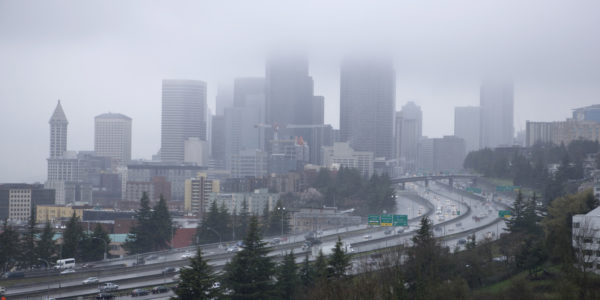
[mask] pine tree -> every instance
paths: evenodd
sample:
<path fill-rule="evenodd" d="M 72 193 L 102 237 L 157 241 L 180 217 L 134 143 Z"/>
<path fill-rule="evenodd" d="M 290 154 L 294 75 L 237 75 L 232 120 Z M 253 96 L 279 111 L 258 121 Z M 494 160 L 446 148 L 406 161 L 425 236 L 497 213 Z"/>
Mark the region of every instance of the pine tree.
<path fill-rule="evenodd" d="M 36 236 L 38 231 L 35 226 L 36 226 L 34 210 L 32 209 L 25 233 L 24 233 L 20 242 L 20 252 L 21 256 L 20 260 L 23 267 L 28 268 L 35 265 L 39 263 L 37 255 L 35 251 L 36 247 Z"/>
<path fill-rule="evenodd" d="M 160 200 L 154 207 L 151 217 L 151 222 L 145 230 L 153 232 L 152 237 L 152 250 L 157 251 L 167 249 L 171 243 L 171 239 L 174 234 L 173 229 L 174 231 L 173 224 L 164 196 L 160 195 Z"/>
<path fill-rule="evenodd" d="M 279 294 L 279 299 L 295 299 L 297 292 L 297 286 L 299 282 L 298 271 L 297 266 L 295 262 L 295 257 L 293 251 L 291 251 L 285 255 L 281 264 L 278 269 L 277 276 L 277 282 L 276 287 Z"/>
<path fill-rule="evenodd" d="M 331 256 L 329 259 L 329 265 L 330 273 L 331 277 L 339 279 L 344 278 L 347 269 L 350 264 L 350 257 L 346 254 L 342 248 L 343 244 L 340 237 L 338 235 L 338 240 L 336 243 Z"/>
<path fill-rule="evenodd" d="M 213 269 L 203 258 L 201 248 L 198 246 L 196 256 L 190 259 L 190 267 L 182 268 L 180 272 L 180 279 L 175 292 L 178 298 L 178 299 L 187 300 L 216 299 L 221 298 L 221 293 L 220 288 L 214 287 L 216 279 Z"/>
<path fill-rule="evenodd" d="M 526 205 L 521 192 L 520 189 L 515 200 L 513 203 L 513 207 L 511 210 L 511 218 L 506 221 L 507 226 L 509 231 L 512 233 L 520 232 L 523 228 L 524 219 L 525 215 L 525 207 Z"/>
<path fill-rule="evenodd" d="M 131 229 L 126 241 L 122 247 L 130 254 L 136 254 L 151 251 L 153 248 L 153 236 L 154 232 L 151 230 L 152 226 L 152 211 L 150 207 L 150 202 L 147 193 L 144 192 L 140 201 L 140 208 L 137 212 L 135 217 L 136 221 L 135 225 Z"/>
<path fill-rule="evenodd" d="M 36 253 L 38 258 L 45 260 L 49 262 L 56 253 L 56 244 L 54 240 L 53 241 L 54 235 L 54 231 L 49 221 L 47 221 L 41 233 L 40 238 L 36 246 Z"/>
<path fill-rule="evenodd" d="M 96 224 L 95 228 L 91 234 L 85 236 L 83 241 L 81 243 L 82 253 L 82 257 L 84 261 L 98 261 L 104 259 L 105 244 L 106 240 L 106 244 L 107 256 L 108 254 L 108 245 L 111 242 L 108 234 L 104 230 L 100 224 Z"/>
<path fill-rule="evenodd" d="M 224 202 L 222 202 L 221 205 L 218 210 L 218 222 L 216 225 L 215 229 L 221 234 L 223 239 L 226 240 L 231 240 L 232 238 L 232 234 L 233 230 L 230 227 L 230 219 L 231 221 L 230 215 L 227 208 L 226 207 Z"/>
<path fill-rule="evenodd" d="M 315 275 L 315 270 L 309 260 L 309 256 L 308 251 L 305 256 L 305 258 L 299 271 L 300 281 L 301 281 L 303 286 L 306 288 L 312 287 L 314 284 L 316 273 Z"/>
<path fill-rule="evenodd" d="M 77 216 L 74 211 L 71 217 L 67 224 L 65 229 L 63 233 L 63 240 L 62 253 L 60 254 L 62 258 L 80 258 L 79 243 L 84 239 L 84 234 L 82 226 L 78 216 Z"/>
<path fill-rule="evenodd" d="M 409 249 L 406 272 L 406 278 L 412 278 L 413 282 L 411 289 L 413 294 L 413 298 L 418 299 L 429 299 L 433 288 L 439 283 L 440 275 L 441 248 L 432 233 L 432 222 L 426 217 L 421 219 L 420 227 L 412 239 L 414 245 Z"/>
<path fill-rule="evenodd" d="M 239 226 L 237 227 L 236 231 L 239 236 L 245 236 L 247 231 L 249 219 L 250 216 L 248 210 L 248 204 L 246 199 L 244 199 L 242 203 L 242 205 L 240 213 L 237 217 Z"/>
<path fill-rule="evenodd" d="M 14 267 L 18 261 L 19 253 L 19 234 L 12 226 L 8 224 L 7 220 L 4 220 L 2 232 L 0 234 L 0 267 L 4 272 L 8 271 Z"/>
<path fill-rule="evenodd" d="M 220 241 L 219 236 L 212 230 L 216 231 L 219 226 L 219 210 L 217 206 L 216 201 L 213 201 L 209 209 L 208 213 L 205 214 L 201 223 L 198 228 L 197 235 L 198 240 L 200 244 L 209 243 L 214 243 Z"/>
<path fill-rule="evenodd" d="M 244 241 L 244 245 L 242 248 L 224 268 L 225 273 L 223 277 L 225 286 L 232 291 L 231 299 L 264 299 L 271 298 L 275 293 L 273 281 L 271 277 L 274 270 L 274 265 L 270 257 L 267 256 L 268 250 L 265 243 L 262 241 L 257 218 L 252 216 L 249 225 L 249 229 Z"/>
<path fill-rule="evenodd" d="M 327 260 L 322 251 L 323 250 L 319 250 L 319 252 L 314 264 L 315 278 L 315 282 L 326 281 L 328 277 L 328 265 Z"/>

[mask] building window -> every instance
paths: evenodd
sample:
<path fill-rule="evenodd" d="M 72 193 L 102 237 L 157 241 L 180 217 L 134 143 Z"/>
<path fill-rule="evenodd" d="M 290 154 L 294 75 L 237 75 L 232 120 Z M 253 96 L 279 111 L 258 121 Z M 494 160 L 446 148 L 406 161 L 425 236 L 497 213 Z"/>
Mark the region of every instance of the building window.
<path fill-rule="evenodd" d="M 573 225 L 573 227 L 577 229 L 580 228 L 580 223 L 578 222 L 574 222 Z"/>

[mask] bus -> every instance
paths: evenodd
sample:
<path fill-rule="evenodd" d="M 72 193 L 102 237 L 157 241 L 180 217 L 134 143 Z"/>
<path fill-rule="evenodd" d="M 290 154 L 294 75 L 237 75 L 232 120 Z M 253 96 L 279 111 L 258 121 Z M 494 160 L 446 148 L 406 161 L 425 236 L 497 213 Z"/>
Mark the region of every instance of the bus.
<path fill-rule="evenodd" d="M 56 261 L 55 269 L 71 269 L 75 268 L 75 259 L 73 258 L 69 258 L 65 259 L 61 259 Z"/>

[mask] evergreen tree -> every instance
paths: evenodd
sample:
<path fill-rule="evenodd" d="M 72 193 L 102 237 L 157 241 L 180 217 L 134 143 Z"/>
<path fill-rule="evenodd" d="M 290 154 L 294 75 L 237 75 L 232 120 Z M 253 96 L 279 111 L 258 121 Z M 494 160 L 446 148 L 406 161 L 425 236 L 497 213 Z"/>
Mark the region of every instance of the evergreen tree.
<path fill-rule="evenodd" d="M 350 257 L 346 254 L 342 248 L 343 244 L 340 237 L 338 235 L 338 240 L 335 245 L 333 252 L 329 260 L 329 265 L 330 273 L 331 277 L 340 279 L 345 277 L 346 270 L 350 264 Z"/>
<path fill-rule="evenodd" d="M 232 240 L 232 233 L 233 231 L 230 225 L 231 218 L 227 208 L 226 207 L 224 202 L 222 202 L 221 205 L 218 210 L 218 222 L 214 228 L 221 234 L 223 239 L 226 240 Z"/>
<path fill-rule="evenodd" d="M 173 223 L 164 197 L 161 194 L 159 201 L 154 207 L 151 217 L 151 222 L 147 226 L 146 231 L 153 232 L 152 237 L 152 250 L 155 251 L 163 250 L 169 248 L 174 231 Z"/>
<path fill-rule="evenodd" d="M 198 228 L 197 235 L 198 240 L 200 244 L 211 243 L 219 242 L 219 236 L 215 232 L 219 225 L 219 210 L 217 206 L 216 201 L 212 201 L 209 211 L 205 214 L 201 223 Z"/>
<path fill-rule="evenodd" d="M 4 220 L 2 232 L 0 234 L 0 268 L 5 272 L 10 270 L 17 264 L 19 256 L 19 234 L 12 226 L 8 224 L 7 220 Z"/>
<path fill-rule="evenodd" d="M 308 251 L 305 256 L 305 258 L 299 271 L 300 281 L 301 281 L 303 286 L 306 288 L 312 287 L 314 285 L 315 277 L 316 277 L 315 270 L 309 260 L 309 256 Z"/>
<path fill-rule="evenodd" d="M 297 287 L 299 280 L 295 258 L 293 251 L 291 251 L 285 255 L 281 264 L 278 269 L 277 276 L 277 282 L 276 287 L 279 294 L 278 298 L 283 299 L 295 299 L 297 292 Z"/>
<path fill-rule="evenodd" d="M 136 214 L 136 222 L 132 227 L 126 241 L 122 247 L 130 254 L 134 254 L 152 251 L 153 247 L 153 236 L 155 233 L 153 232 L 152 217 L 153 213 L 150 207 L 150 202 L 147 193 L 144 192 L 140 201 L 140 207 Z"/>
<path fill-rule="evenodd" d="M 32 209 L 30 214 L 30 218 L 25 231 L 20 242 L 20 253 L 21 255 L 20 260 L 23 267 L 28 268 L 38 264 L 39 263 L 37 253 L 35 252 L 36 246 L 36 236 L 38 232 L 35 226 L 36 226 L 34 210 Z"/>
<path fill-rule="evenodd" d="M 433 288 L 440 282 L 441 249 L 431 230 L 432 228 L 432 223 L 427 217 L 421 218 L 420 228 L 412 239 L 414 245 L 408 250 L 408 258 L 406 272 L 406 278 L 413 278 L 411 289 L 414 299 L 429 299 Z"/>
<path fill-rule="evenodd" d="M 84 261 L 98 261 L 104 259 L 105 244 L 106 240 L 106 251 L 108 256 L 108 245 L 111 242 L 108 234 L 104 230 L 100 224 L 96 224 L 93 232 L 85 236 L 81 243 L 81 247 L 82 251 L 81 256 Z"/>
<path fill-rule="evenodd" d="M 49 221 L 48 220 L 45 224 L 44 228 L 41 233 L 40 238 L 36 246 L 36 253 L 38 258 L 43 259 L 49 262 L 56 253 L 56 244 L 53 239 L 54 235 L 54 231 Z"/>
<path fill-rule="evenodd" d="M 242 205 L 240 213 L 237 217 L 237 221 L 239 225 L 236 229 L 236 234 L 240 236 L 245 236 L 247 231 L 249 219 L 250 216 L 248 210 L 248 204 L 246 199 L 244 199 L 242 203 Z"/>
<path fill-rule="evenodd" d="M 511 218 L 506 221 L 508 229 L 511 233 L 514 233 L 522 231 L 524 226 L 523 227 L 525 216 L 525 210 L 526 204 L 524 200 L 523 201 L 523 196 L 520 190 L 519 190 L 516 198 L 514 202 L 513 201 L 513 206 L 511 210 Z"/>
<path fill-rule="evenodd" d="M 180 279 L 175 292 L 178 298 L 178 299 L 187 300 L 216 299 L 221 297 L 221 289 L 213 286 L 216 281 L 216 277 L 212 268 L 203 258 L 201 248 L 197 247 L 196 257 L 190 258 L 190 267 L 182 268 L 180 272 Z"/>
<path fill-rule="evenodd" d="M 319 252 L 314 264 L 314 269 L 316 282 L 325 281 L 328 279 L 328 265 L 327 260 L 322 251 L 323 250 L 319 250 Z"/>
<path fill-rule="evenodd" d="M 267 256 L 268 250 L 265 243 L 262 241 L 257 218 L 252 216 L 249 225 L 248 232 L 244 240 L 244 244 L 241 251 L 237 252 L 231 261 L 227 263 L 224 269 L 224 285 L 232 291 L 231 299 L 267 299 L 272 297 L 275 293 L 273 280 L 271 276 L 274 270 L 274 265 L 270 257 Z"/>
<path fill-rule="evenodd" d="M 62 252 L 59 257 L 66 258 L 73 258 L 80 259 L 79 243 L 84 239 L 84 234 L 82 226 L 78 216 L 77 216 L 74 211 L 71 217 L 67 224 L 65 229 L 63 233 L 63 241 Z"/>

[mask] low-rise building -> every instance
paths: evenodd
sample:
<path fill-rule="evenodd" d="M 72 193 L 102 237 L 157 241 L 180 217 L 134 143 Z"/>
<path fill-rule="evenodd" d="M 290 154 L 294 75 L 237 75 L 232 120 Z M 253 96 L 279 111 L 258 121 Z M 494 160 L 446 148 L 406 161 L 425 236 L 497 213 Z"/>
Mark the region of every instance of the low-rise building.
<path fill-rule="evenodd" d="M 576 260 L 576 265 L 583 271 L 591 271 L 600 275 L 600 207 L 599 207 L 585 214 L 574 215 L 572 219 L 572 244 Z"/>
<path fill-rule="evenodd" d="M 331 146 L 326 146 L 322 147 L 322 155 L 323 165 L 328 168 L 337 168 L 342 167 L 358 169 L 363 176 L 367 177 L 371 177 L 373 173 L 373 166 L 374 156 L 373 152 L 361 151 L 356 151 L 351 147 L 349 143 L 340 143 L 336 142 Z"/>
<path fill-rule="evenodd" d="M 54 223 L 62 220 L 66 220 L 72 217 L 73 213 L 82 220 L 84 214 L 84 210 L 92 208 L 91 206 L 82 206 L 60 205 L 37 205 L 36 210 L 36 223 L 42 223 L 49 222 Z"/>

